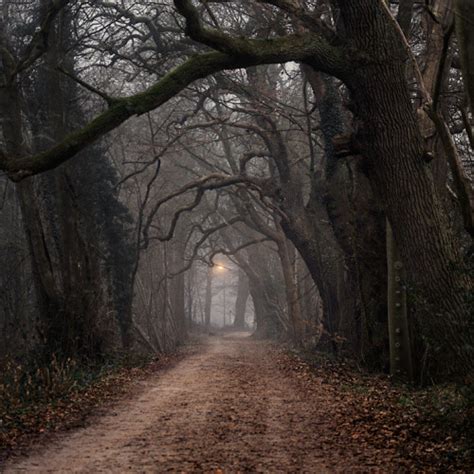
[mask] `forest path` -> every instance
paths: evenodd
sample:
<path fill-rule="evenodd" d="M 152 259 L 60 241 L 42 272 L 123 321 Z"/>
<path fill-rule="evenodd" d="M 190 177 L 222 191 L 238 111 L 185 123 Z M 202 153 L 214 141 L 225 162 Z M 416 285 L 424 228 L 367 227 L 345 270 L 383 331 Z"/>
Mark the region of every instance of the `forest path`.
<path fill-rule="evenodd" d="M 290 371 L 282 370 L 278 361 L 280 353 L 269 343 L 253 340 L 246 334 L 235 334 L 222 337 L 210 337 L 198 352 L 184 359 L 168 371 L 147 380 L 141 393 L 121 403 L 88 427 L 67 434 L 39 453 L 6 466 L 5 472 L 186 472 L 332 472 L 366 471 L 377 465 L 391 471 L 394 466 L 390 452 L 365 445 L 361 446 L 338 430 L 338 395 L 333 387 L 316 382 L 318 389 L 307 390 Z"/>

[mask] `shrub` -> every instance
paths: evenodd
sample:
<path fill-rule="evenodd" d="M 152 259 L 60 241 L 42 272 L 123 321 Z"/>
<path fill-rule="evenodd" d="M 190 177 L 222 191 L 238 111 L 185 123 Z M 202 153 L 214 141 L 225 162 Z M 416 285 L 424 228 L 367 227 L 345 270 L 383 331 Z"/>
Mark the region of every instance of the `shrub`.
<path fill-rule="evenodd" d="M 62 360 L 53 355 L 49 363 L 40 365 L 36 362 L 23 365 L 12 360 L 8 360 L 3 363 L 0 378 L 0 412 L 7 413 L 14 411 L 28 404 L 45 403 L 64 396 L 76 388 L 80 374 L 77 363 L 69 358 Z"/>

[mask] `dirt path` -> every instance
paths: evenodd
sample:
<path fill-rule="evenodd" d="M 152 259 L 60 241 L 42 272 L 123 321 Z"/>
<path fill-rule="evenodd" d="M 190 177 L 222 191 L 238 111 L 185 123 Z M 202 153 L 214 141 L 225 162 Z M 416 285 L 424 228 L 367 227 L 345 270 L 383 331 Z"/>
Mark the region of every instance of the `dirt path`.
<path fill-rule="evenodd" d="M 122 403 L 111 412 L 101 417 L 91 426 L 66 435 L 56 443 L 29 457 L 6 466 L 5 472 L 177 472 L 223 471 L 228 472 L 343 472 L 368 471 L 375 465 L 383 465 L 390 472 L 396 467 L 389 450 L 385 451 L 365 445 L 363 449 L 355 442 L 338 435 L 333 409 L 337 403 L 334 391 L 322 383 L 319 390 L 304 391 L 293 376 L 278 368 L 275 350 L 267 343 L 254 341 L 242 335 L 210 338 L 200 352 L 189 357 L 167 372 L 147 381 L 141 395 Z"/>

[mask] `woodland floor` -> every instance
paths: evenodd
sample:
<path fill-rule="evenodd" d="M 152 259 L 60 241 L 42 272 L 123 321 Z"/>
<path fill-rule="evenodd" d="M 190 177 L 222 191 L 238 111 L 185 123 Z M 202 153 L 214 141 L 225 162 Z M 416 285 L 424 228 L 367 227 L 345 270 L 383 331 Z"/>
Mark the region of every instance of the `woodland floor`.
<path fill-rule="evenodd" d="M 32 448 L 27 457 L 11 458 L 4 467 L 4 472 L 239 472 L 410 472 L 449 471 L 469 472 L 473 467 L 460 446 L 460 441 L 425 419 L 402 393 L 392 388 L 386 379 L 370 378 L 370 382 L 337 370 L 313 369 L 300 359 L 270 343 L 252 340 L 246 333 L 209 337 L 195 350 L 167 370 L 153 374 L 138 382 L 139 388 L 90 421 L 87 426 L 57 435 L 49 444 Z"/>

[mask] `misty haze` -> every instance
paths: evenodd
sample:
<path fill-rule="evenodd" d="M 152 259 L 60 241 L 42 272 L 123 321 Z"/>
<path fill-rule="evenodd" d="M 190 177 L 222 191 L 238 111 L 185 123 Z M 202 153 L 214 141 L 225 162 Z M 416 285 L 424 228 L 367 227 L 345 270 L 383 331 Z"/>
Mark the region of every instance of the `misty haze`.
<path fill-rule="evenodd" d="M 0 472 L 178 473 L 474 472 L 474 115 L 474 1 L 461 0 L 0 0 Z"/>

